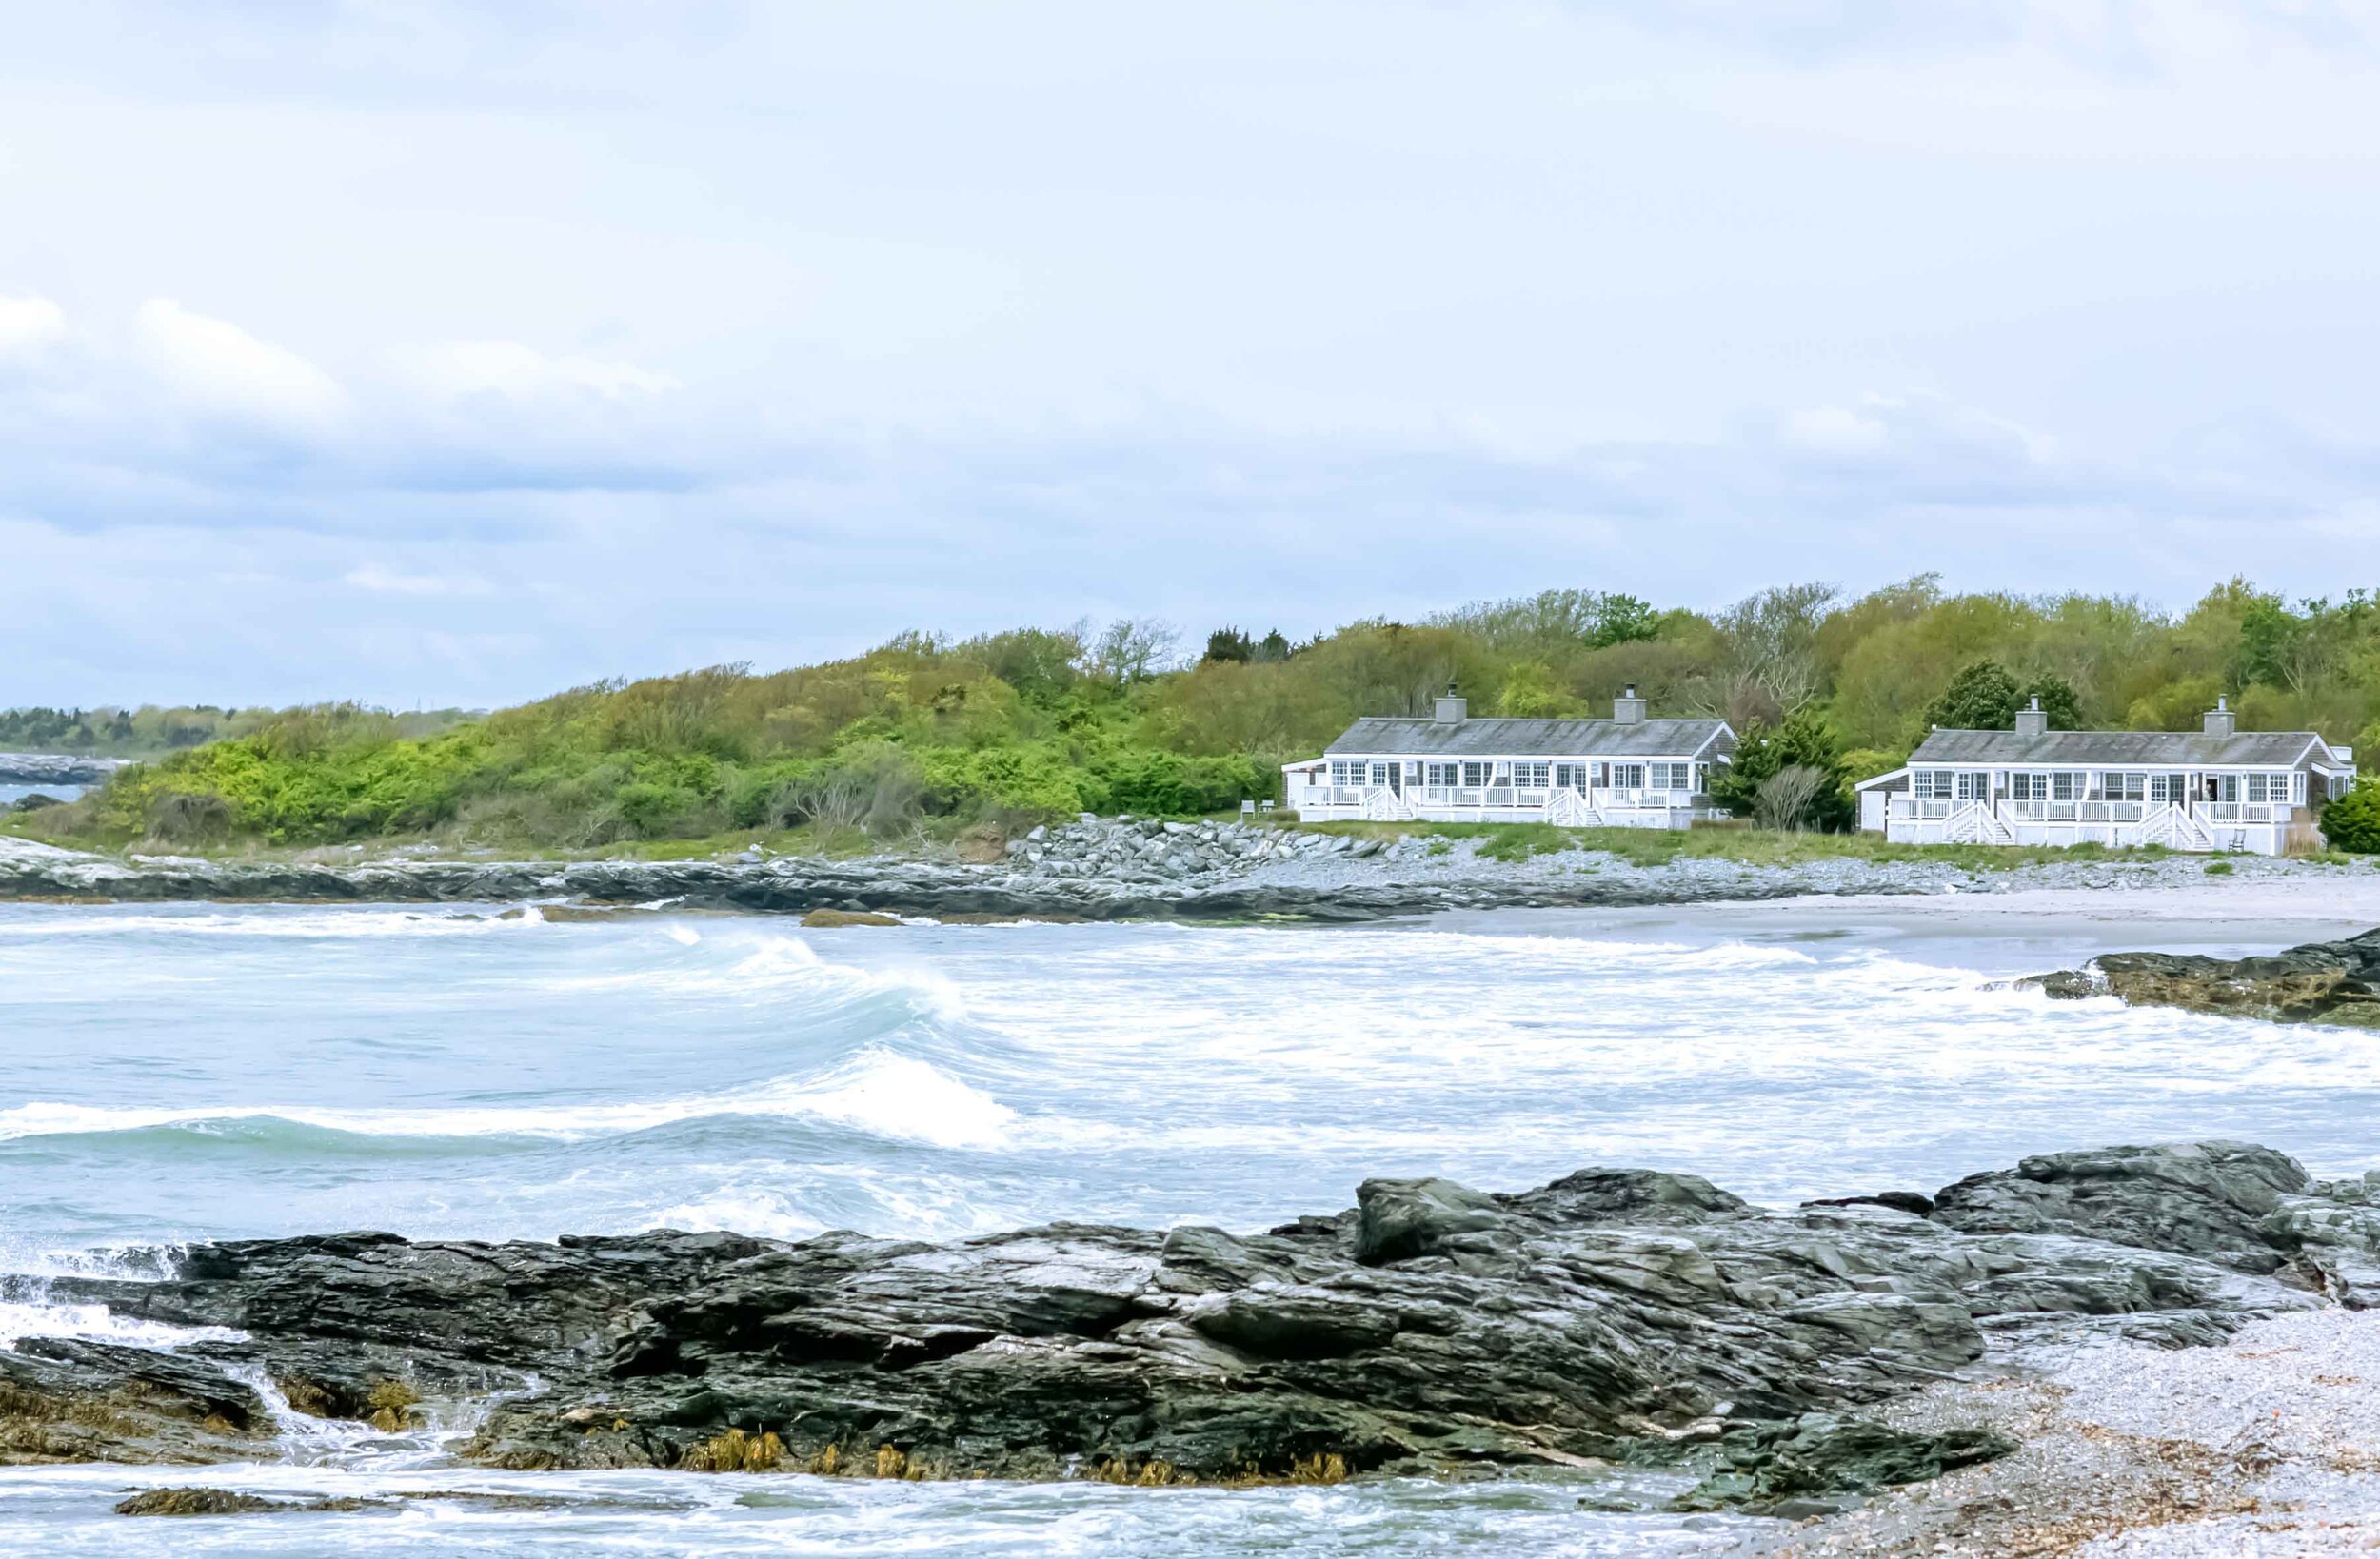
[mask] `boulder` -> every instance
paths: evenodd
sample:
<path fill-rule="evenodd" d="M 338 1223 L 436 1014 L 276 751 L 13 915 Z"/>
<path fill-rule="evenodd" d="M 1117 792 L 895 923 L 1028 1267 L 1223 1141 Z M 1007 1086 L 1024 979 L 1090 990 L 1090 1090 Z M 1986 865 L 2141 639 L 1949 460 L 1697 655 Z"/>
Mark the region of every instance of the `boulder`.
<path fill-rule="evenodd" d="M 2147 952 L 2105 954 L 2077 970 L 2059 971 L 2022 981 L 2059 1000 L 2112 996 L 2135 1005 L 2151 1005 L 2279 1021 L 2314 1021 L 2361 1027 L 2380 1026 L 2380 928 L 2339 942 L 2304 944 L 2273 955 L 2236 959 Z"/>
<path fill-rule="evenodd" d="M 2028 1157 L 2014 1169 L 1973 1175 L 1940 1191 L 1932 1216 L 1937 1222 L 1972 1233 L 2016 1233 L 2075 1234 L 2118 1244 L 2195 1256 L 2241 1271 L 2264 1274 L 2279 1271 L 2294 1250 L 2267 1222 L 2285 1197 L 2306 1192 L 2311 1182 L 2301 1166 L 2284 1154 L 2250 1144 L 2218 1142 L 2151 1147 L 2117 1147 Z"/>

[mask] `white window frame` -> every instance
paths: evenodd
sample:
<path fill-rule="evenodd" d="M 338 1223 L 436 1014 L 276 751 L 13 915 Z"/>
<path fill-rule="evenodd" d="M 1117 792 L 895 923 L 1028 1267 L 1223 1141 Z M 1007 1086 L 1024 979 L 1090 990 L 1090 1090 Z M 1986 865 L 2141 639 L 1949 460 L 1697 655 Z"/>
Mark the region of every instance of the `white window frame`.
<path fill-rule="evenodd" d="M 1617 790 L 1642 790 L 1646 788 L 1646 764 L 1634 762 L 1616 762 L 1611 765 L 1611 788 Z"/>
<path fill-rule="evenodd" d="M 1493 765 L 1486 760 L 1467 760 L 1461 762 L 1462 787 L 1476 789 L 1484 788 L 1489 784 L 1493 772 Z"/>
<path fill-rule="evenodd" d="M 1550 788 L 1551 763 L 1541 760 L 1516 760 L 1513 765 L 1513 783 L 1517 789 L 1540 790 Z"/>
<path fill-rule="evenodd" d="M 1961 802 L 1989 801 L 1991 798 L 1991 774 L 1987 771 L 1962 771 L 1953 774 L 1954 798 Z"/>

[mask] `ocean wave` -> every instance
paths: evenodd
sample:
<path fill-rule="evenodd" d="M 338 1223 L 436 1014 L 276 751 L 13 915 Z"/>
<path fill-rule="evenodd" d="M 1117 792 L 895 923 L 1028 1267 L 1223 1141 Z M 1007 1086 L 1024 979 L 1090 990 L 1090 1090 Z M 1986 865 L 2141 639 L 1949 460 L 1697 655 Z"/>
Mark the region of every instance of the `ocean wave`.
<path fill-rule="evenodd" d="M 0 1348 L 10 1349 L 29 1337 L 62 1338 L 128 1345 L 151 1349 L 167 1349 L 205 1341 L 240 1341 L 247 1334 L 235 1329 L 213 1326 L 187 1327 L 119 1314 L 104 1304 L 56 1302 L 38 1293 L 0 1302 Z"/>
<path fill-rule="evenodd" d="M 846 1061 L 811 1076 L 774 1078 L 731 1092 L 649 1101 L 530 1105 L 460 1105 L 409 1109 L 335 1109 L 284 1105 L 228 1105 L 129 1108 L 37 1101 L 0 1111 L 0 1140 L 37 1136 L 95 1135 L 169 1128 L 200 1130 L 245 1122 L 280 1122 L 367 1137 L 441 1138 L 526 1137 L 569 1140 L 630 1134 L 704 1117 L 763 1116 L 823 1122 L 870 1135 L 940 1148 L 995 1148 L 1005 1144 L 1017 1115 L 1007 1106 L 923 1060 L 870 1045 Z"/>
<path fill-rule="evenodd" d="M 801 937 L 749 926 L 714 926 L 701 931 L 674 922 L 663 927 L 664 937 L 685 952 L 647 965 L 593 975 L 553 977 L 540 982 L 541 988 L 558 993 L 647 991 L 682 996 L 762 998 L 792 994 L 814 996 L 829 1001 L 849 1001 L 890 997 L 905 1004 L 915 1016 L 939 1024 L 962 1020 L 965 1007 L 956 985 L 942 974 L 921 965 L 868 967 L 824 959 Z"/>
<path fill-rule="evenodd" d="M 533 907 L 508 917 L 501 906 L 403 909 L 382 907 L 289 910 L 265 906 L 231 911 L 201 911 L 180 914 L 146 910 L 125 913 L 99 911 L 72 916 L 0 917 L 0 939 L 101 937 L 138 934 L 275 939 L 338 939 L 503 935 L 536 929 L 546 924 Z"/>

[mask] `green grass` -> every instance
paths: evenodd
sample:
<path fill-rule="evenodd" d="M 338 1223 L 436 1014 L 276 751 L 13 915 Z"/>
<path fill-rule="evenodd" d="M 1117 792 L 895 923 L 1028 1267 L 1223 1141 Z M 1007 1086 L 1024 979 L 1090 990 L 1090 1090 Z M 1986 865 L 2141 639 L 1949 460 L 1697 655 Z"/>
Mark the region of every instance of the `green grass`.
<path fill-rule="evenodd" d="M 1834 860 L 1951 864 L 1976 872 L 2079 860 L 2144 861 L 2167 858 L 2173 853 L 2160 846 L 2118 850 L 2092 843 L 2073 846 L 1912 845 L 1890 842 L 1874 834 L 1785 833 L 1730 824 L 1677 830 L 1616 828 L 1560 828 L 1549 824 L 1349 821 L 1296 825 L 1319 832 L 1385 839 L 1415 836 L 1451 839 L 1481 839 L 1480 854 L 1488 858 L 1512 861 L 1570 850 L 1604 852 L 1638 866 L 1656 866 L 1681 859 L 1713 859 L 1757 865 L 1788 866 Z"/>

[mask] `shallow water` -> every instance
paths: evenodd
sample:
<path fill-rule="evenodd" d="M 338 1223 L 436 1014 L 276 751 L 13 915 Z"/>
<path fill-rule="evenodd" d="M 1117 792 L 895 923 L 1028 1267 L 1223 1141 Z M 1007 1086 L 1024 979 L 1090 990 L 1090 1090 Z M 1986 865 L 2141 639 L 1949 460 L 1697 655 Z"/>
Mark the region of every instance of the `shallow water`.
<path fill-rule="evenodd" d="M 0 780 L 0 807 L 6 807 L 26 797 L 40 794 L 61 802 L 76 799 L 91 787 L 84 784 L 57 782 L 29 783 Z"/>
<path fill-rule="evenodd" d="M 2124 1139 L 2222 1134 L 2271 1142 L 2330 1174 L 2380 1165 L 2368 1124 L 2380 1105 L 2380 1038 L 2045 999 L 1992 984 L 2141 937 L 2081 923 L 1963 924 L 1948 904 L 1938 923 L 1862 923 L 1855 910 L 1507 914 L 1341 929 L 1023 926 L 812 932 L 766 918 L 655 916 L 555 925 L 457 910 L 0 907 L 0 1271 L 54 1271 L 170 1241 L 373 1226 L 416 1235 L 530 1237 L 671 1225 L 797 1237 L 828 1227 L 940 1237 L 1058 1217 L 1249 1227 L 1345 1206 L 1365 1175 L 1428 1173 L 1516 1189 L 1597 1162 L 1686 1169 L 1759 1201 L 1940 1183 L 2037 1151 Z M 323 1466 L 167 1474 L 90 1469 L 0 1473 L 0 1545 L 112 1553 L 142 1533 L 106 1509 L 129 1486 L 196 1481 L 349 1492 L 498 1488 L 558 1500 L 549 1510 L 434 1500 L 351 1514 L 172 1522 L 172 1549 L 331 1553 L 395 1541 L 468 1553 L 610 1546 L 646 1550 L 1417 1552 L 1483 1542 L 1510 1553 L 1693 1552 L 1728 1537 L 1730 1523 L 1578 1512 L 1576 1483 L 1398 1484 L 1247 1494 L 636 1476 L 506 1478 L 445 1467 L 439 1446 L 364 1435 Z M 122 1329 L 103 1315 L 0 1306 L 0 1333 Z M 2297 939 L 2218 928 L 2208 947 Z"/>

